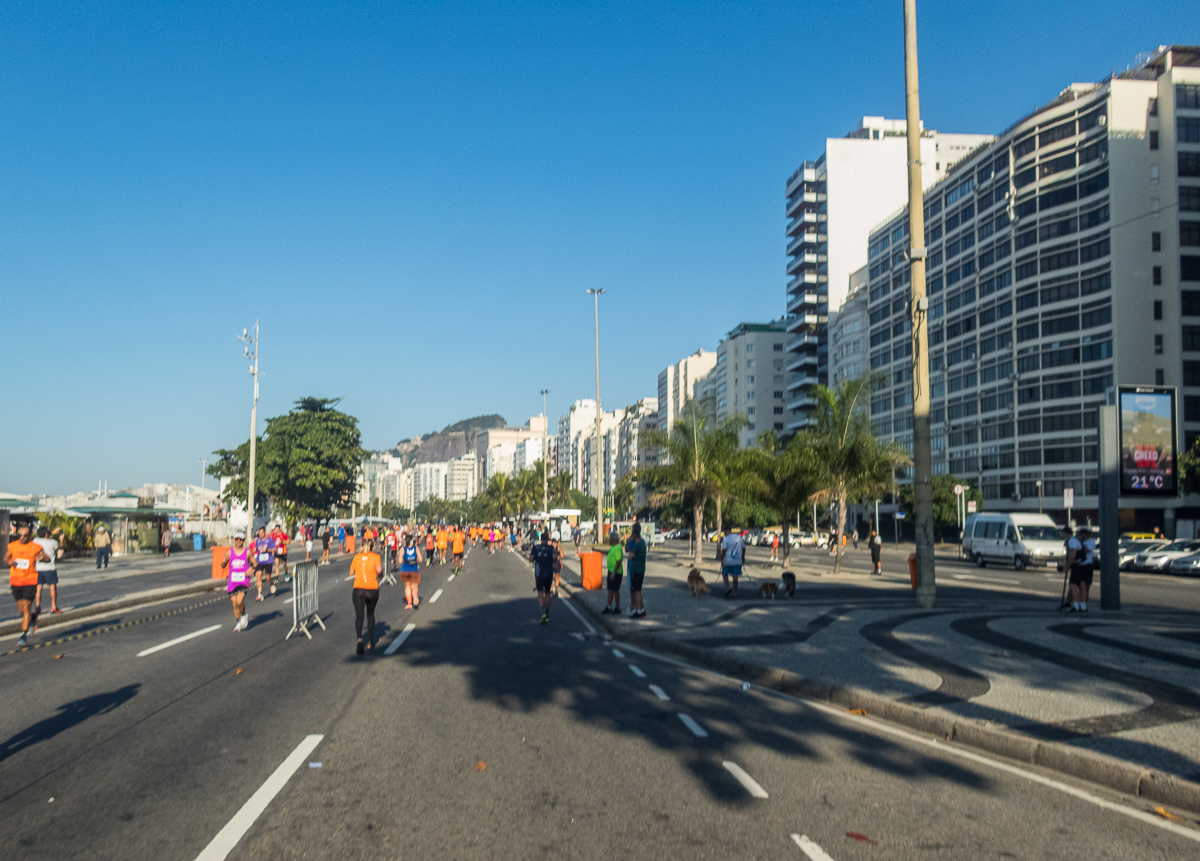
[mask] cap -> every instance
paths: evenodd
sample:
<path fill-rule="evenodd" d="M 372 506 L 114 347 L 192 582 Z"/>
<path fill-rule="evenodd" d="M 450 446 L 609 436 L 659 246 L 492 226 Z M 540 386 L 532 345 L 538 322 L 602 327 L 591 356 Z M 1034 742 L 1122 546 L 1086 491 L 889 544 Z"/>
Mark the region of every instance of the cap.
<path fill-rule="evenodd" d="M 245 534 L 243 531 L 239 531 L 234 534 L 232 538 L 245 540 Z"/>

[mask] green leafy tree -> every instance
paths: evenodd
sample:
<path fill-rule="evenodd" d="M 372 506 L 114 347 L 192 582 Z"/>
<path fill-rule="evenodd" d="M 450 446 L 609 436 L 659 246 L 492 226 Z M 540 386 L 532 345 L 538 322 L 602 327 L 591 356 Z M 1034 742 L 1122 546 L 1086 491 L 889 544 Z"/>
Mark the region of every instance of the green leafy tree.
<path fill-rule="evenodd" d="M 794 436 L 785 447 L 772 429 L 759 435 L 759 448 L 748 453 L 751 475 L 756 481 L 753 491 L 755 497 L 778 513 L 782 531 L 783 565 L 787 565 L 790 560 L 790 526 L 799 512 L 808 509 L 810 499 L 821 490 L 822 470 L 807 439 L 801 435 Z"/>
<path fill-rule="evenodd" d="M 868 412 L 869 399 L 878 378 L 867 375 L 843 383 L 834 389 L 818 385 L 809 391 L 818 403 L 812 415 L 816 420 L 816 428 L 798 435 L 799 444 L 811 448 L 819 468 L 821 490 L 813 496 L 819 502 L 832 502 L 837 504 L 836 534 L 844 534 L 848 502 L 861 498 L 889 492 L 894 485 L 896 470 L 911 461 L 904 450 L 895 443 L 876 440 Z M 834 574 L 839 574 L 843 550 L 840 540 L 836 546 Z"/>
<path fill-rule="evenodd" d="M 496 519 L 503 520 L 513 513 L 518 510 L 519 500 L 517 489 L 513 480 L 506 474 L 499 473 L 492 476 L 487 487 L 481 495 Z"/>
<path fill-rule="evenodd" d="M 347 505 L 357 489 L 360 465 L 366 453 L 362 448 L 357 418 L 334 409 L 341 399 L 307 397 L 300 399 L 288 414 L 268 419 L 265 433 L 258 447 L 259 459 L 256 471 L 256 513 L 264 498 L 270 498 L 274 507 L 283 511 L 289 533 L 299 519 L 315 519 L 320 523 L 338 506 Z M 248 440 L 235 450 L 215 451 L 218 461 L 207 469 L 210 475 L 232 478 L 225 496 L 244 502 L 247 494 L 249 447 Z"/>
<path fill-rule="evenodd" d="M 596 516 L 596 502 L 595 498 L 577 489 L 569 489 L 569 496 L 568 507 L 576 509 L 580 511 L 580 518 L 584 520 L 594 520 Z"/>
<path fill-rule="evenodd" d="M 933 510 L 934 523 L 942 538 L 947 529 L 959 527 L 959 498 L 953 492 L 954 486 L 962 482 L 956 476 L 943 474 L 934 476 L 932 480 Z M 912 484 L 899 487 L 898 498 L 901 509 L 906 512 L 914 512 L 914 490 Z M 983 510 L 983 498 L 981 490 L 977 487 L 964 486 L 965 501 L 974 501 L 977 505 L 977 510 Z"/>
<path fill-rule="evenodd" d="M 617 483 L 613 491 L 613 501 L 614 515 L 620 517 L 632 511 L 634 503 L 636 486 L 632 474 L 626 474 Z"/>
<path fill-rule="evenodd" d="M 571 473 L 563 472 L 549 477 L 548 486 L 549 502 L 552 507 L 574 507 L 571 492 Z"/>
<path fill-rule="evenodd" d="M 1178 457 L 1178 467 L 1180 491 L 1183 495 L 1190 495 L 1200 493 L 1200 438 L 1198 438 L 1186 452 Z"/>
<path fill-rule="evenodd" d="M 748 473 L 748 461 L 745 452 L 740 450 L 738 432 L 749 423 L 747 415 L 739 413 L 726 418 L 714 428 L 711 441 L 712 445 L 709 469 L 714 479 L 716 489 L 713 495 L 716 510 L 715 525 L 717 531 L 722 532 L 724 524 L 723 502 L 736 498 L 749 492 Z"/>

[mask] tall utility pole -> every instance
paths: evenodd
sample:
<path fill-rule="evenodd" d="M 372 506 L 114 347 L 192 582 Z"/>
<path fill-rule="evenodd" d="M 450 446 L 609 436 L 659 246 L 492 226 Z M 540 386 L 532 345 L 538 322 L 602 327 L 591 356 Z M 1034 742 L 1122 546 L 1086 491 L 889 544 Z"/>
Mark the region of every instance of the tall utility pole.
<path fill-rule="evenodd" d="M 259 342 L 259 321 L 256 319 L 253 336 L 245 328 L 240 339 L 248 345 L 244 349 L 244 356 L 253 363 L 249 370 L 254 379 L 251 424 L 249 472 L 247 501 L 248 519 L 247 538 L 251 538 L 254 534 L 255 498 L 256 442 L 257 404 L 259 396 L 259 372 L 258 368 Z"/>
<path fill-rule="evenodd" d="M 202 536 L 204 533 L 205 482 L 205 476 L 206 468 L 208 463 L 207 459 L 200 459 L 200 463 L 202 468 L 201 475 L 201 489 L 199 510 L 200 514 L 200 529 Z"/>
<path fill-rule="evenodd" d="M 548 442 L 548 415 L 547 411 L 546 400 L 549 390 L 544 389 L 539 391 L 543 398 L 543 416 L 544 420 L 543 439 L 543 514 L 548 515 L 548 450 L 547 446 Z M 548 527 L 548 522 L 544 526 Z"/>
<path fill-rule="evenodd" d="M 922 609 L 936 606 L 932 488 L 932 467 L 928 341 L 928 299 L 926 293 L 926 279 L 921 158 L 921 140 L 915 0 L 904 0 L 904 25 L 909 206 L 910 310 L 912 316 L 913 364 L 914 519 L 917 573 L 917 602 Z"/>
<path fill-rule="evenodd" d="M 594 297 L 595 311 L 595 347 L 596 393 L 595 448 L 595 456 L 593 468 L 596 478 L 596 496 L 597 506 L 596 529 L 596 545 L 600 544 L 603 537 L 602 525 L 603 521 L 603 497 L 604 477 L 602 461 L 600 379 L 599 358 L 598 303 L 598 296 L 606 292 L 604 289 L 590 289 L 586 292 Z"/>

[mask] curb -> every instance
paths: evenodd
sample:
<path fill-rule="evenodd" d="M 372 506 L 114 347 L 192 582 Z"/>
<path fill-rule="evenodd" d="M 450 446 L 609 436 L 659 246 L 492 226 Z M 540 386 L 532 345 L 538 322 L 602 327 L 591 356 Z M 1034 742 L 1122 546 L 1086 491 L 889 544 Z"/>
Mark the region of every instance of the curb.
<path fill-rule="evenodd" d="M 106 601 L 67 611 L 46 621 L 54 626 L 111 612 L 171 598 L 212 591 L 223 585 L 226 581 L 209 579 L 192 583 L 161 588 L 133 594 L 122 598 Z M 0 636 L 21 632 L 21 622 L 17 620 L 0 624 Z"/>
<path fill-rule="evenodd" d="M 869 715 L 944 739 L 1024 763 L 1036 765 L 1158 803 L 1200 813 L 1200 784 L 1101 754 L 1062 743 L 1041 741 L 1011 730 L 934 713 L 852 686 L 832 685 L 782 669 L 749 662 L 645 631 L 616 631 L 610 621 L 597 614 L 587 601 L 576 603 L 613 638 L 688 659 L 697 664 L 758 685 L 804 699 L 825 702 L 849 709 L 862 709 Z M 579 589 L 563 580 L 561 586 L 572 598 Z"/>

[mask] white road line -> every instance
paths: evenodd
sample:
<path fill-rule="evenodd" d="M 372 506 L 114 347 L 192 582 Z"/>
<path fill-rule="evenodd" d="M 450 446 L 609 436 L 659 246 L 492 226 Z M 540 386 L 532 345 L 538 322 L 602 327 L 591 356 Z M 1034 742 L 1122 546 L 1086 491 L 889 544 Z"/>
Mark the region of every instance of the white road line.
<path fill-rule="evenodd" d="M 590 624 L 578 609 L 574 607 L 571 600 L 565 600 L 565 605 L 578 619 L 584 626 L 589 633 L 594 635 L 596 632 L 595 628 Z"/>
<path fill-rule="evenodd" d="M 229 822 L 197 857 L 196 861 L 223 861 L 294 773 L 323 739 L 323 734 L 308 735 L 242 807 Z"/>
<path fill-rule="evenodd" d="M 620 659 L 624 659 L 624 654 L 621 650 L 614 648 L 612 652 L 614 656 Z"/>
<path fill-rule="evenodd" d="M 946 744 L 937 739 L 924 737 L 882 721 L 868 721 L 869 731 L 876 731 L 904 739 L 913 743 L 935 749 L 945 755 L 967 760 L 996 769 L 1057 790 L 1104 809 L 1119 813 L 1153 826 L 1182 836 L 1200 844 L 1200 832 L 1164 819 L 1148 812 L 1110 801 L 1057 780 L 974 753 L 966 749 Z M 810 707 L 843 721 L 855 721 L 862 727 L 864 718 L 848 715 L 844 709 L 753 685 L 754 689 L 766 694 Z M 626 648 L 653 659 L 689 670 L 713 676 L 731 683 L 737 683 L 723 674 L 626 644 Z"/>
<path fill-rule="evenodd" d="M 729 761 L 724 761 L 723 765 L 754 798 L 765 799 L 769 797 L 766 791 L 746 772 L 736 763 Z"/>
<path fill-rule="evenodd" d="M 684 713 L 678 713 L 679 718 L 696 737 L 703 738 L 708 737 L 707 731 L 702 727 L 692 718 L 688 715 Z"/>
<path fill-rule="evenodd" d="M 793 834 L 791 836 L 793 840 L 811 861 L 833 861 L 832 857 L 827 854 L 821 847 L 805 835 Z"/>
<path fill-rule="evenodd" d="M 136 657 L 143 657 L 171 647 L 208 633 L 221 629 L 223 626 L 218 624 L 177 638 L 137 653 Z"/>
<path fill-rule="evenodd" d="M 452 573 L 447 579 L 446 583 L 452 582 L 455 578 L 455 574 Z"/>
<path fill-rule="evenodd" d="M 953 579 L 975 581 L 990 583 L 999 583 L 1011 585 L 1020 585 L 1023 581 L 1015 579 L 999 578 L 988 577 L 966 574 L 951 575 Z"/>
<path fill-rule="evenodd" d="M 639 678 L 645 678 L 646 676 L 645 672 L 635 665 L 629 664 L 629 668 L 634 675 Z"/>
<path fill-rule="evenodd" d="M 416 623 L 408 623 L 402 631 L 387 648 L 383 654 L 390 655 L 396 652 L 411 633 L 416 627 Z"/>
<path fill-rule="evenodd" d="M 443 593 L 443 589 L 439 589 L 430 597 L 429 602 L 430 604 L 435 603 L 438 599 Z"/>
<path fill-rule="evenodd" d="M 660 701 L 669 701 L 670 698 L 661 687 L 650 683 L 649 688 L 656 696 Z"/>

